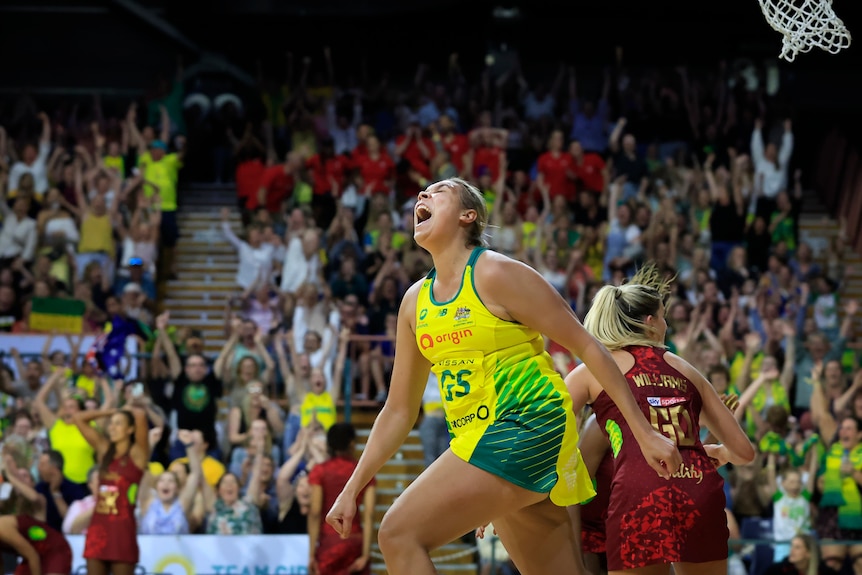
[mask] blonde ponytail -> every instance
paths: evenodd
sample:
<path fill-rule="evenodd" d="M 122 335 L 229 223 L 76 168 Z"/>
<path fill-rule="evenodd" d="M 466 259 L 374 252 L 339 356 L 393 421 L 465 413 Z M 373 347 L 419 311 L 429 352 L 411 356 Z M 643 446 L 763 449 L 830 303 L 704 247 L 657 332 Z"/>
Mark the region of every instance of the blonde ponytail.
<path fill-rule="evenodd" d="M 609 350 L 616 350 L 635 345 L 658 346 L 663 348 L 663 343 L 657 342 L 652 334 L 650 326 L 645 323 L 646 316 L 657 315 L 671 292 L 672 279 L 664 278 L 655 266 L 651 264 L 640 269 L 629 282 L 620 286 L 606 285 L 598 291 L 584 320 L 584 328 Z"/>

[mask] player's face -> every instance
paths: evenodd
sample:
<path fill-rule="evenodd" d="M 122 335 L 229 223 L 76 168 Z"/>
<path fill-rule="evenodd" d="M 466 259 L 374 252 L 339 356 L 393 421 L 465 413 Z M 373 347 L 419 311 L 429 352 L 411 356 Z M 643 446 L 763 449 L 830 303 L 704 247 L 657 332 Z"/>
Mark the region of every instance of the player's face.
<path fill-rule="evenodd" d="M 120 413 L 115 413 L 110 419 L 107 430 L 109 439 L 115 443 L 129 438 L 135 429 L 130 425 L 126 416 Z"/>
<path fill-rule="evenodd" d="M 666 337 L 667 327 L 668 327 L 665 315 L 666 315 L 666 310 L 664 304 L 662 303 L 655 315 L 651 316 L 648 319 L 649 326 L 653 329 L 656 341 L 664 343 Z"/>
<path fill-rule="evenodd" d="M 453 237 L 459 231 L 452 224 L 456 219 L 461 209 L 457 187 L 445 181 L 433 184 L 419 194 L 418 200 L 414 208 L 414 238 L 419 246 L 426 247 L 430 239 L 436 236 L 443 237 Z"/>

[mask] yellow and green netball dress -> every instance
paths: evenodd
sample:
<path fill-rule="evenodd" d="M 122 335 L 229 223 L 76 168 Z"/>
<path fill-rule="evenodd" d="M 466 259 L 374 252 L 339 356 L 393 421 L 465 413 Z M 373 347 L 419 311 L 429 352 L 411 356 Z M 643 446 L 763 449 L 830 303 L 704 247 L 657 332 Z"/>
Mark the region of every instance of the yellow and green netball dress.
<path fill-rule="evenodd" d="M 416 340 L 422 354 L 431 362 L 440 386 L 453 453 L 467 462 L 529 490 L 550 494 L 552 501 L 561 506 L 578 503 L 594 495 L 592 484 L 577 447 L 577 429 L 570 396 L 561 377 L 553 368 L 550 356 L 545 352 L 543 338 L 538 332 L 515 322 L 501 320 L 488 311 L 476 293 L 473 281 L 473 269 L 484 248 L 475 248 L 467 264 L 459 291 L 450 302 L 437 302 L 431 293 L 436 272 L 431 271 L 421 287 L 417 302 Z"/>

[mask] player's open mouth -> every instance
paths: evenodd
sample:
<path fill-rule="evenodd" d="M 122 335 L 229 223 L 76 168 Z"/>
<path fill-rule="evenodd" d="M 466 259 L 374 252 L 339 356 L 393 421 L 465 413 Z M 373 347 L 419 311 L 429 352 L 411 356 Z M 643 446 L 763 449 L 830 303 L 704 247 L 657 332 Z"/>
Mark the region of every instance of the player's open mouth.
<path fill-rule="evenodd" d="M 417 204 L 415 211 L 416 216 L 417 220 L 417 225 L 423 223 L 431 218 L 432 214 L 431 210 L 427 206 L 423 204 Z"/>

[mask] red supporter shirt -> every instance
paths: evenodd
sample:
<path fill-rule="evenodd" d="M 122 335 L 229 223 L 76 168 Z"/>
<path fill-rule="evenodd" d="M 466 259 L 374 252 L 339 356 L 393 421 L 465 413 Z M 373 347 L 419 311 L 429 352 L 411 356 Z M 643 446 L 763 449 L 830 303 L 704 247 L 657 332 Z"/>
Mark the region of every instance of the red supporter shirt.
<path fill-rule="evenodd" d="M 434 143 L 430 138 L 422 138 L 422 141 L 429 155 L 427 159 L 423 154 L 415 138 L 409 142 L 400 157 L 407 160 L 413 169 L 426 179 L 431 177 L 430 167 L 429 165 L 430 159 L 434 157 L 436 150 Z M 407 137 L 403 135 L 396 138 L 396 146 L 401 146 Z"/>
<path fill-rule="evenodd" d="M 570 201 L 575 200 L 575 189 L 574 182 L 568 178 L 567 172 L 573 171 L 574 159 L 570 154 L 561 152 L 557 153 L 550 152 L 546 152 L 538 157 L 537 167 L 538 173 L 542 175 L 549 191 L 549 195 L 552 199 L 557 196 L 564 196 Z"/>
<path fill-rule="evenodd" d="M 322 195 L 333 190 L 330 179 L 334 179 L 338 184 L 340 190 L 343 186 L 345 171 L 350 168 L 350 161 L 345 157 L 340 155 L 325 159 L 321 158 L 320 154 L 316 154 L 309 158 L 306 165 L 311 172 L 314 180 L 313 190 L 315 195 Z"/>
<path fill-rule="evenodd" d="M 336 499 L 341 492 L 357 465 L 355 460 L 337 456 L 315 466 L 310 473 L 308 479 L 310 485 L 317 485 L 321 487 L 323 492 L 323 500 L 322 513 L 324 517 L 332 508 Z M 331 525 L 323 521 L 320 537 L 339 537 Z M 351 534 L 361 533 L 361 513 L 357 512 L 354 517 L 351 527 Z M 356 502 L 358 508 L 364 496 L 366 487 L 358 494 Z M 372 479 L 368 486 L 376 485 L 376 480 Z"/>
<path fill-rule="evenodd" d="M 358 169 L 366 187 L 370 186 L 370 193 L 379 192 L 389 192 L 387 181 L 393 178 L 395 170 L 395 166 L 393 161 L 386 153 L 381 152 L 377 159 L 373 159 L 367 155 L 362 155 L 356 158 L 355 165 Z"/>
<path fill-rule="evenodd" d="M 282 202 L 289 197 L 294 185 L 294 180 L 293 176 L 286 173 L 284 164 L 280 164 L 267 168 L 262 175 L 260 187 L 267 189 L 265 199 L 267 212 L 275 213 L 280 210 Z"/>
<path fill-rule="evenodd" d="M 470 149 L 469 139 L 464 134 L 452 134 L 442 138 L 442 146 L 448 153 L 452 163 L 460 174 L 464 167 L 464 158 Z"/>
<path fill-rule="evenodd" d="M 582 189 L 588 190 L 601 193 L 604 189 L 604 183 L 603 170 L 605 167 L 605 162 L 600 155 L 593 153 L 584 153 L 581 165 L 574 161 L 572 170 L 580 181 Z"/>
<path fill-rule="evenodd" d="M 475 177 L 479 177 L 479 170 L 483 167 L 487 168 L 491 177 L 492 181 L 496 181 L 499 176 L 500 168 L 500 149 L 496 147 L 480 147 L 475 150 L 473 170 Z"/>
<path fill-rule="evenodd" d="M 238 164 L 235 173 L 235 179 L 238 198 L 246 200 L 246 208 L 253 209 L 249 204 L 250 199 L 254 198 L 255 205 L 257 201 L 257 192 L 259 189 L 261 177 L 266 168 L 262 161 L 258 159 L 253 159 Z"/>

